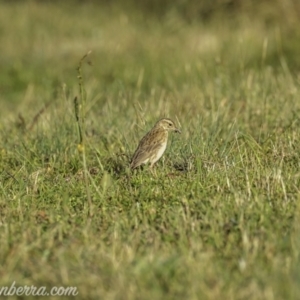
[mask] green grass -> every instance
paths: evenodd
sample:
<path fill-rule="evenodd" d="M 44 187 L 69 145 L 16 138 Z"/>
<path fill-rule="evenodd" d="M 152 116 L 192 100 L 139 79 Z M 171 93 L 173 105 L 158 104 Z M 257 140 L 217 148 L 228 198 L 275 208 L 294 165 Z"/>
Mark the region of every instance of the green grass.
<path fill-rule="evenodd" d="M 25 1 L 12 4 L 0 1 L 0 98 L 1 104 L 0 143 L 0 286 L 10 286 L 14 280 L 17 285 L 53 286 L 76 286 L 81 299 L 299 299 L 300 263 L 299 259 L 300 237 L 300 161 L 299 42 L 296 32 L 279 22 L 268 26 L 261 15 L 254 19 L 240 16 L 232 21 L 223 18 L 206 23 L 199 20 L 188 21 L 173 10 L 157 19 L 140 11 L 93 5 L 63 5 Z M 171 136 L 164 158 L 156 164 L 156 178 L 146 168 L 130 174 L 128 167 L 130 158 L 140 138 L 163 116 L 172 117 L 181 128 L 183 134 Z M 76 95 L 81 104 L 84 99 L 86 169 L 78 148 L 79 139 L 73 100 Z M 80 97 L 76 68 L 82 56 L 92 51 L 81 67 L 86 97 Z"/>

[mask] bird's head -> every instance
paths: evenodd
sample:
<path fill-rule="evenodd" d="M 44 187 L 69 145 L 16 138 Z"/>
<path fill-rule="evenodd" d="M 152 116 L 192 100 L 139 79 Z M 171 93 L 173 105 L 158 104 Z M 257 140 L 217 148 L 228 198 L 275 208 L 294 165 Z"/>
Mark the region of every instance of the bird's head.
<path fill-rule="evenodd" d="M 177 128 L 175 124 L 171 119 L 167 118 L 162 118 L 164 119 L 161 119 L 157 122 L 155 126 L 158 127 L 160 127 L 164 129 L 165 130 L 170 131 L 174 131 L 178 133 L 181 133 L 181 131 Z"/>

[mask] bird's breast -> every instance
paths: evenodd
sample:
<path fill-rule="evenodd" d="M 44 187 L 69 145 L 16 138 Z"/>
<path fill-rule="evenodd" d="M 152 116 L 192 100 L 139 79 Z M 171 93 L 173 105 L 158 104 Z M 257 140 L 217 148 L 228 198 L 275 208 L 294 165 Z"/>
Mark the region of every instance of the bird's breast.
<path fill-rule="evenodd" d="M 166 150 L 167 142 L 168 141 L 165 141 L 158 150 L 155 156 L 154 161 L 155 162 L 159 160 L 165 151 Z"/>

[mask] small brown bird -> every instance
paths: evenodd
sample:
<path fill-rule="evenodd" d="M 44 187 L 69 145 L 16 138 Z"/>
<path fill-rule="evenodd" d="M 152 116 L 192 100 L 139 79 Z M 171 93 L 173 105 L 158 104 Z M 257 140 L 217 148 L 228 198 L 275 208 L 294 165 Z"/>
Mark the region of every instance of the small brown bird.
<path fill-rule="evenodd" d="M 166 149 L 168 137 L 168 131 L 174 131 L 178 133 L 182 132 L 177 128 L 172 120 L 168 118 L 163 118 L 158 121 L 154 126 L 141 140 L 133 156 L 130 167 L 134 169 L 143 164 L 150 163 L 150 168 L 152 168 L 155 163 L 160 159 Z"/>

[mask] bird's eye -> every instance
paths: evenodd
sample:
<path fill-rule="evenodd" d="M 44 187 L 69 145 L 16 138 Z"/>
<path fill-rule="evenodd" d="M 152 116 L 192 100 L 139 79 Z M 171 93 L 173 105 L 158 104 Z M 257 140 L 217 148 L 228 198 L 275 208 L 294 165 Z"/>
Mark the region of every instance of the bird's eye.
<path fill-rule="evenodd" d="M 169 124 L 170 128 L 172 125 L 170 122 Z"/>

